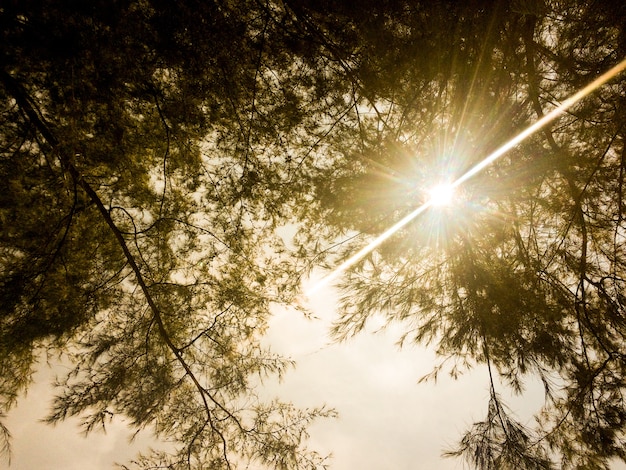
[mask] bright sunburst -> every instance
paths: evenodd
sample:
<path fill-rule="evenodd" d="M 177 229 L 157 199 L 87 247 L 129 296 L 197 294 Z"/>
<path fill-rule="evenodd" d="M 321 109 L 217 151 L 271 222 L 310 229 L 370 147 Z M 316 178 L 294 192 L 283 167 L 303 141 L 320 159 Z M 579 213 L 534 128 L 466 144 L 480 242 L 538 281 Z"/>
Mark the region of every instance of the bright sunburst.
<path fill-rule="evenodd" d="M 626 58 L 611 69 L 598 77 L 589 84 L 571 96 L 540 119 L 497 149 L 450 184 L 441 184 L 433 188 L 429 193 L 430 199 L 415 209 L 393 225 L 337 267 L 307 291 L 309 296 L 338 277 L 338 276 L 379 246 L 399 230 L 408 224 L 430 207 L 447 205 L 453 201 L 455 189 L 496 161 L 500 157 L 532 134 L 557 118 L 573 105 L 593 91 L 626 69 Z"/>
<path fill-rule="evenodd" d="M 440 183 L 428 191 L 430 205 L 435 206 L 448 206 L 453 203 L 454 198 L 455 194 L 455 188 L 452 184 L 446 183 Z"/>

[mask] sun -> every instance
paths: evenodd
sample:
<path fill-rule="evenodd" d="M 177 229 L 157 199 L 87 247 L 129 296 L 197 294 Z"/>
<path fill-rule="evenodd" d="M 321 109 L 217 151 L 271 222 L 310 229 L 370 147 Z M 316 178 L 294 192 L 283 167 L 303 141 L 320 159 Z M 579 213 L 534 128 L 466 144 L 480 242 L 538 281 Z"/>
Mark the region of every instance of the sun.
<path fill-rule="evenodd" d="M 454 199 L 455 193 L 455 186 L 452 184 L 446 183 L 442 183 L 435 186 L 428 191 L 429 198 L 429 204 L 432 206 L 447 206 L 451 205 Z"/>
<path fill-rule="evenodd" d="M 308 292 L 309 297 L 321 288 L 331 282 L 383 243 L 393 235 L 427 210 L 429 206 L 439 205 L 440 206 L 452 203 L 454 198 L 455 189 L 496 161 L 500 157 L 531 135 L 556 119 L 576 103 L 620 73 L 626 70 L 626 58 L 617 65 L 597 78 L 592 82 L 564 101 L 547 114 L 480 161 L 452 183 L 438 185 L 429 191 L 430 199 L 405 216 L 338 266 L 325 277 L 316 283 Z"/>

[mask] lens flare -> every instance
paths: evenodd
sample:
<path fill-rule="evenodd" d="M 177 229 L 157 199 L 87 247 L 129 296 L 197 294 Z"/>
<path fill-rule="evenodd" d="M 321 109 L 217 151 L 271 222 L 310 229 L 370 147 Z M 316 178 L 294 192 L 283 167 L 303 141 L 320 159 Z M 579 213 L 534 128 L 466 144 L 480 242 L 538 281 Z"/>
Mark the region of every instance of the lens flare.
<path fill-rule="evenodd" d="M 617 75 L 626 70 L 626 58 L 606 72 L 564 101 L 558 106 L 519 134 L 503 145 L 473 167 L 452 183 L 437 190 L 437 194 L 444 192 L 450 194 L 450 201 L 453 192 L 456 188 L 496 161 L 500 157 L 534 133 L 557 118 L 573 105 Z M 344 272 L 380 245 L 395 233 L 433 205 L 439 205 L 435 201 L 440 199 L 435 197 L 431 191 L 431 199 L 407 215 L 337 267 L 332 272 L 312 286 L 307 292 L 308 297 L 337 278 Z"/>
<path fill-rule="evenodd" d="M 450 184 L 446 183 L 441 183 L 434 187 L 430 190 L 428 192 L 430 199 L 430 204 L 433 206 L 446 206 L 450 205 L 453 201 L 455 194 L 455 187 Z"/>

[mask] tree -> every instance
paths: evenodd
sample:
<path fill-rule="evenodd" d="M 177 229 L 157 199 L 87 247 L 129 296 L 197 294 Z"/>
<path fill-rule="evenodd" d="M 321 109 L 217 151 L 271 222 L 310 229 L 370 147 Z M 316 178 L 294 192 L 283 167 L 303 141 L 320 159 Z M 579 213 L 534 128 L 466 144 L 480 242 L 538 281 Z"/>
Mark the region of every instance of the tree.
<path fill-rule="evenodd" d="M 548 125 L 461 186 L 454 205 L 431 209 L 403 228 L 346 273 L 340 285 L 343 295 L 340 317 L 333 332 L 343 340 L 360 331 L 375 311 L 408 325 L 402 340 L 435 345 L 443 363 L 433 370 L 433 378 L 447 362 L 452 376 L 481 363 L 489 370 L 490 400 L 486 419 L 473 426 L 450 455 L 464 456 L 475 468 L 608 468 L 610 458 L 626 460 L 625 347 L 624 181 L 626 78 L 623 74 L 575 105 L 558 122 Z M 330 237 L 350 234 L 349 240 L 328 252 L 336 265 L 428 199 L 426 188 L 439 179 L 453 180 L 626 56 L 626 8 L 616 3 L 591 1 L 445 2 L 385 2 L 347 20 L 359 46 L 346 64 L 353 78 L 355 107 L 346 131 L 335 141 L 336 164 L 319 172 L 317 216 L 327 222 Z M 546 400 L 533 430 L 517 422 L 500 397 L 499 386 L 523 393 L 524 381 L 534 377 L 544 382 Z M 308 234 L 312 242 L 319 234 L 319 218 Z M 311 7 L 309 18 L 322 14 Z"/>
<path fill-rule="evenodd" d="M 332 265 L 426 200 L 426 187 L 437 178 L 455 178 L 626 55 L 625 6 L 597 1 L 490 0 L 417 2 L 400 1 L 182 1 L 49 2 L 7 1 L 0 8 L 2 70 L 0 74 L 0 215 L 1 219 L 0 328 L 0 407 L 4 412 L 27 385 L 39 350 L 66 355 L 76 366 L 60 385 L 50 422 L 79 414 L 87 431 L 106 423 L 113 412 L 130 417 L 136 429 L 148 426 L 179 444 L 175 452 L 138 457 L 135 467 L 232 468 L 245 461 L 272 468 L 319 467 L 325 462 L 302 446 L 310 420 L 333 413 L 324 409 L 297 411 L 292 405 L 258 400 L 253 389 L 265 374 L 281 374 L 290 363 L 259 347 L 271 303 L 292 303 L 305 270 L 318 261 Z M 491 393 L 486 419 L 470 429 L 453 452 L 480 468 L 604 468 L 610 458 L 625 458 L 623 259 L 624 79 L 622 75 L 575 106 L 562 119 L 534 135 L 459 188 L 459 202 L 424 213 L 349 271 L 341 284 L 345 295 L 335 334 L 343 339 L 359 331 L 374 311 L 407 323 L 406 339 L 434 345 L 453 375 L 478 363 L 488 366 Z M 497 390 L 505 384 L 520 393 L 530 375 L 544 381 L 547 399 L 536 429 L 525 429 L 508 411 Z M 285 250 L 274 229 L 293 219 L 301 224 L 296 253 Z M 348 233 L 351 241 L 325 251 L 319 247 Z"/>
<path fill-rule="evenodd" d="M 0 73 L 1 272 L 0 280 L 0 411 L 6 411 L 29 382 L 39 351 L 62 355 L 75 367 L 60 384 L 49 422 L 79 414 L 87 432 L 106 423 L 115 414 L 126 415 L 137 430 L 150 426 L 158 435 L 176 442 L 175 452 L 141 456 L 131 465 L 141 468 L 233 468 L 246 461 L 270 468 L 317 468 L 325 466 L 323 458 L 305 448 L 306 427 L 313 419 L 334 414 L 325 408 L 299 410 L 287 403 L 262 401 L 254 392 L 258 382 L 268 375 L 281 375 L 291 362 L 260 346 L 272 303 L 292 303 L 299 281 L 299 264 L 284 248 L 275 230 L 309 194 L 307 175 L 311 150 L 336 119 L 335 107 L 325 103 L 338 93 L 331 74 L 296 27 L 290 9 L 265 2 L 155 2 L 86 2 L 8 1 L 0 7 L 2 69 Z"/>

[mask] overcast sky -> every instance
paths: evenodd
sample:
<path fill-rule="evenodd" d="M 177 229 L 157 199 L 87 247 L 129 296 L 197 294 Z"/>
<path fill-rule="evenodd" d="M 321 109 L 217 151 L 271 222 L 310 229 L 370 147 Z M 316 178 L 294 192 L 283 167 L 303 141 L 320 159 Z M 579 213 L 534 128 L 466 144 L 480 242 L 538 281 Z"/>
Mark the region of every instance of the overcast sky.
<path fill-rule="evenodd" d="M 317 406 L 324 403 L 337 409 L 340 418 L 318 423 L 311 428 L 311 447 L 333 453 L 332 470 L 458 470 L 466 468 L 458 459 L 441 458 L 442 450 L 454 444 L 471 423 L 484 417 L 488 399 L 487 376 L 484 368 L 478 368 L 455 382 L 445 376 L 436 384 L 417 384 L 418 379 L 431 370 L 435 360 L 432 351 L 412 346 L 400 350 L 395 344 L 400 331 L 397 327 L 378 334 L 365 333 L 343 344 L 329 344 L 327 332 L 334 315 L 334 297 L 331 290 L 325 289 L 315 295 L 314 311 L 320 320 L 306 320 L 298 311 L 283 309 L 276 312 L 267 338 L 275 350 L 298 360 L 298 367 L 290 372 L 279 386 L 268 384 L 268 393 L 273 391 L 300 406 Z M 114 422 L 106 435 L 96 433 L 87 438 L 82 437 L 74 419 L 53 427 L 37 422 L 46 414 L 50 399 L 48 383 L 53 374 L 49 370 L 37 375 L 37 382 L 6 421 L 14 437 L 11 470 L 109 470 L 114 462 L 126 462 L 140 449 L 145 449 L 150 443 L 150 433 L 142 433 L 133 445 L 127 440 L 131 435 L 121 422 Z M 532 383 L 528 388 L 526 397 L 508 403 L 525 419 L 542 399 L 541 385 Z M 625 465 L 616 465 L 615 469 L 626 469 Z"/>

